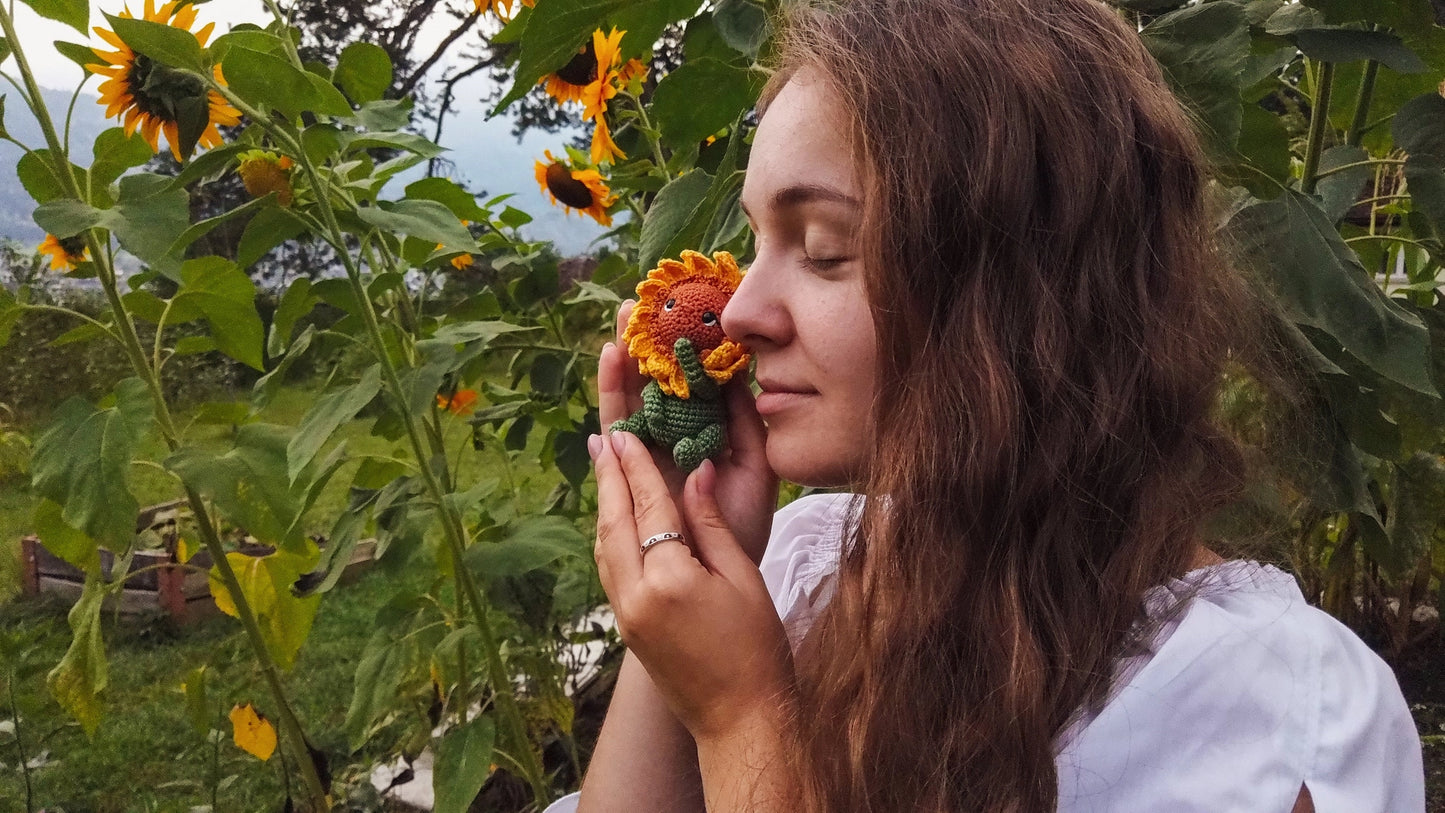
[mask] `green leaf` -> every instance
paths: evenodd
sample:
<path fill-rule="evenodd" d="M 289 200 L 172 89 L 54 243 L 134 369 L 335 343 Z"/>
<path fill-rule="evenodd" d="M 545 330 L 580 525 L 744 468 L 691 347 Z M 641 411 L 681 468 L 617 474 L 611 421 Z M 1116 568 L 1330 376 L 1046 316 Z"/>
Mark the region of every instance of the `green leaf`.
<path fill-rule="evenodd" d="M 1389 513 L 1386 527 L 1389 543 L 1386 551 L 1372 551 L 1372 557 L 1397 579 L 1413 572 L 1428 552 L 1445 511 L 1445 466 L 1435 453 L 1418 452 L 1399 467 L 1393 482 L 1392 509 Z"/>
<path fill-rule="evenodd" d="M 227 553 L 226 559 L 235 573 L 241 592 L 252 611 L 256 614 L 267 649 L 282 669 L 290 669 L 307 637 L 320 602 L 320 596 L 296 597 L 291 588 L 300 576 L 310 570 L 316 558 L 314 549 L 305 555 L 279 550 L 267 556 L 257 557 L 238 552 Z M 237 616 L 236 601 L 213 564 L 210 577 L 211 593 L 218 607 L 228 615 Z"/>
<path fill-rule="evenodd" d="M 89 75 L 87 66 L 91 64 L 97 64 L 101 61 L 97 56 L 92 48 L 87 46 L 62 40 L 55 40 L 53 46 L 57 52 L 73 62 Z"/>
<path fill-rule="evenodd" d="M 622 58 L 642 56 L 650 52 L 669 24 L 692 17 L 697 11 L 700 4 L 699 0 L 653 0 L 649 2 L 631 2 L 609 16 L 606 23 L 598 27 L 605 31 L 615 28 L 625 33 L 620 46 Z"/>
<path fill-rule="evenodd" d="M 353 42 L 341 52 L 335 72 L 335 80 L 352 100 L 359 104 L 380 100 L 391 85 L 393 78 L 393 67 L 391 59 L 386 50 L 374 44 L 365 42 Z"/>
<path fill-rule="evenodd" d="M 430 158 L 442 155 L 447 150 L 424 137 L 413 133 L 399 132 L 373 132 L 351 138 L 344 143 L 349 150 L 378 149 L 396 149 L 408 151 L 425 158 Z"/>
<path fill-rule="evenodd" d="M 237 264 L 243 268 L 249 268 L 278 246 L 305 233 L 307 229 L 306 223 L 286 208 L 275 206 L 262 209 L 249 221 L 243 232 L 237 248 Z"/>
<path fill-rule="evenodd" d="M 403 200 L 396 202 L 383 201 L 374 207 L 364 207 L 358 211 L 359 217 L 368 224 L 382 230 L 412 236 L 438 244 L 448 251 L 476 252 L 477 248 L 475 240 L 453 212 L 442 204 L 432 200 Z"/>
<path fill-rule="evenodd" d="M 260 198 L 252 199 L 241 205 L 224 211 L 218 215 L 195 222 L 180 235 L 171 246 L 167 253 L 174 256 L 183 256 L 188 247 L 228 221 L 254 213 L 275 203 L 275 194 L 269 194 Z"/>
<path fill-rule="evenodd" d="M 347 388 L 333 391 L 318 399 L 302 420 L 287 447 L 287 472 L 290 482 L 294 484 L 322 447 L 341 426 L 354 418 L 381 390 L 380 366 L 374 365 L 368 368 L 357 383 Z"/>
<path fill-rule="evenodd" d="M 102 711 L 100 694 L 108 685 L 108 670 L 100 624 L 100 617 L 105 590 L 98 573 L 92 573 L 87 576 L 80 598 L 67 614 L 72 633 L 72 641 L 63 658 L 48 675 L 47 683 L 52 694 L 63 708 L 79 721 L 88 736 L 93 736 L 100 722 Z"/>
<path fill-rule="evenodd" d="M 281 546 L 298 553 L 306 552 L 305 539 L 290 529 L 301 512 L 300 502 L 288 484 L 287 465 L 287 447 L 291 434 L 290 428 L 261 423 L 252 423 L 240 427 L 236 432 L 234 449 L 218 457 L 213 451 L 184 446 L 165 461 L 165 466 L 178 475 L 185 484 L 213 500 L 231 521 L 245 528 L 260 541 Z"/>
<path fill-rule="evenodd" d="M 212 727 L 216 709 L 207 696 L 207 666 L 200 666 L 188 673 L 182 684 L 185 695 L 185 702 L 187 718 L 194 732 L 199 735 L 206 735 Z"/>
<path fill-rule="evenodd" d="M 126 135 L 123 128 L 110 128 L 97 137 L 93 151 L 94 159 L 89 171 L 92 184 L 107 186 L 116 181 L 125 171 L 148 162 L 155 155 L 144 137 L 138 132 L 130 136 Z"/>
<path fill-rule="evenodd" d="M 1363 148 L 1340 145 L 1326 150 L 1321 157 L 1319 168 L 1321 172 L 1352 164 L 1361 165 L 1335 172 L 1320 179 L 1316 190 L 1321 200 L 1321 207 L 1329 221 L 1336 224 L 1359 199 L 1365 186 L 1374 175 L 1372 167 L 1364 163 L 1370 158 Z"/>
<path fill-rule="evenodd" d="M 136 173 L 121 177 L 119 201 L 116 208 L 107 212 L 107 223 L 123 246 L 143 262 L 175 281 L 179 281 L 181 261 L 168 253 L 176 237 L 190 225 L 189 197 L 184 189 L 171 188 L 171 178 L 153 173 Z"/>
<path fill-rule="evenodd" d="M 713 14 L 714 23 L 723 40 L 732 48 L 752 58 L 756 57 L 760 48 L 770 35 L 771 31 L 766 12 L 763 7 L 748 0 L 722 0 L 716 4 Z"/>
<path fill-rule="evenodd" d="M 106 213 L 81 201 L 71 198 L 62 198 L 40 205 L 33 214 L 33 219 L 44 231 L 61 239 L 71 237 L 91 228 L 101 225 L 107 221 Z"/>
<path fill-rule="evenodd" d="M 431 177 L 419 180 L 408 185 L 405 189 L 405 197 L 414 200 L 431 200 L 445 205 L 460 221 L 485 222 L 490 214 L 477 204 L 475 197 L 453 181 L 438 177 Z"/>
<path fill-rule="evenodd" d="M 565 65 L 603 23 L 608 16 L 627 7 L 629 0 L 547 0 L 532 10 L 521 39 L 519 56 L 513 86 L 492 111 L 496 115 L 531 90 L 544 75 Z"/>
<path fill-rule="evenodd" d="M 1292 189 L 1274 201 L 1257 203 L 1243 209 L 1230 220 L 1227 229 L 1247 260 L 1262 271 L 1278 295 L 1280 304 L 1293 322 L 1324 332 L 1355 358 L 1380 375 L 1414 391 L 1438 398 L 1439 394 L 1430 375 L 1430 344 L 1428 331 L 1419 318 L 1382 293 L 1335 230 L 1333 224 L 1313 200 Z"/>
<path fill-rule="evenodd" d="M 69 399 L 59 407 L 50 427 L 37 439 L 32 459 L 32 485 L 37 493 L 65 507 L 61 515 L 66 523 L 114 550 L 126 550 L 134 534 L 138 504 L 128 488 L 132 453 L 137 441 L 148 431 L 152 418 L 152 404 L 147 386 L 137 378 L 128 378 L 116 385 L 116 407 L 97 409 L 78 397 Z"/>
<path fill-rule="evenodd" d="M 52 500 L 44 499 L 37 504 L 33 517 L 35 532 L 48 551 L 87 573 L 100 573 L 99 547 L 95 541 L 83 532 L 66 523 L 62 516 L 62 507 Z"/>
<path fill-rule="evenodd" d="M 495 736 L 494 724 L 489 716 L 479 716 L 449 731 L 437 741 L 433 780 L 435 801 L 433 809 L 436 813 L 466 813 L 490 773 Z M 545 1 L 538 10 L 547 6 Z"/>
<path fill-rule="evenodd" d="M 10 42 L 6 39 L 0 36 L 0 65 L 9 59 L 13 52 Z M 3 101 L 4 97 L 0 95 L 0 119 L 3 119 Z M 3 132 L 3 125 L 0 125 L 0 132 Z"/>
<path fill-rule="evenodd" d="M 703 170 L 695 169 L 672 181 L 660 191 L 644 218 L 639 245 L 639 265 L 645 269 L 654 267 L 660 259 L 666 256 L 665 252 L 674 239 L 693 218 L 693 213 L 703 201 L 712 185 L 712 178 Z"/>
<path fill-rule="evenodd" d="M 307 351 L 316 332 L 314 326 L 308 325 L 290 346 L 285 355 L 273 369 L 257 381 L 253 388 L 251 403 L 254 409 L 259 410 L 267 406 L 279 390 L 290 369 Z"/>
<path fill-rule="evenodd" d="M 232 358 L 258 370 L 264 370 L 262 351 L 264 328 L 254 303 L 255 287 L 249 276 L 234 264 L 220 257 L 207 257 L 184 262 L 181 269 L 181 287 L 174 299 L 175 303 L 197 309 L 204 315 L 219 350 Z"/>
<path fill-rule="evenodd" d="M 652 100 L 652 112 L 665 139 L 679 148 L 697 144 L 730 124 L 755 104 L 760 87 L 752 72 L 714 59 L 703 59 L 684 64 L 664 77 L 658 84 Z"/>
<path fill-rule="evenodd" d="M 356 751 L 366 743 L 374 724 L 383 718 L 397 703 L 400 685 L 407 674 L 412 656 L 416 654 L 414 646 L 407 641 L 398 641 L 393 630 L 383 628 L 375 631 L 371 636 L 362 654 L 353 679 L 352 699 L 346 713 L 344 728 L 351 751 Z"/>
<path fill-rule="evenodd" d="M 1408 153 L 1405 169 L 1406 180 L 1414 207 L 1427 219 L 1437 239 L 1445 238 L 1445 99 L 1437 93 L 1428 93 L 1411 100 L 1398 111 L 1391 126 L 1395 145 Z"/>
<path fill-rule="evenodd" d="M 42 149 L 27 153 L 21 157 L 17 165 L 17 175 L 25 189 L 38 204 L 44 204 L 67 196 L 65 188 L 52 169 L 51 151 Z"/>
<path fill-rule="evenodd" d="M 1398 36 L 1382 31 L 1367 31 L 1340 29 L 1306 29 L 1295 32 L 1295 40 L 1301 51 L 1311 58 L 1327 62 L 1344 63 L 1369 60 L 1374 60 L 1398 72 L 1409 74 L 1425 72 L 1428 68 L 1418 55 L 1406 46 Z"/>
<path fill-rule="evenodd" d="M 1203 125 L 1217 155 L 1232 154 L 1241 130 L 1241 95 L 1244 71 L 1251 53 L 1249 25 L 1243 8 L 1232 3 L 1218 2 L 1193 6 L 1161 16 L 1143 28 L 1140 34 L 1146 46 L 1163 68 L 1171 85 Z"/>
<path fill-rule="evenodd" d="M 75 29 L 84 35 L 89 37 L 89 0 L 21 0 L 40 16 L 63 23 Z"/>
<path fill-rule="evenodd" d="M 584 559 L 590 555 L 590 542 L 568 519 L 555 516 L 537 516 L 522 520 L 506 538 L 498 542 L 479 542 L 465 552 L 465 560 L 471 570 L 488 579 L 520 576 L 544 568 L 563 558 Z"/>
<path fill-rule="evenodd" d="M 116 35 L 136 52 L 164 65 L 204 73 L 209 69 L 197 37 L 189 31 L 162 23 L 148 20 L 106 15 Z"/>
<path fill-rule="evenodd" d="M 292 332 L 297 321 L 309 314 L 320 300 L 311 293 L 311 281 L 303 277 L 290 284 L 284 293 L 274 313 L 267 345 L 267 353 L 272 356 L 279 356 L 284 353 L 290 345 Z"/>
<path fill-rule="evenodd" d="M 222 62 L 223 71 L 230 89 L 248 102 L 265 110 L 278 109 L 286 118 L 295 120 L 304 110 L 336 116 L 349 116 L 352 112 L 350 105 L 336 88 L 323 78 L 294 66 L 290 61 L 274 53 L 244 47 L 233 42 L 226 50 Z M 228 40 L 235 35 L 227 35 L 223 40 Z"/>

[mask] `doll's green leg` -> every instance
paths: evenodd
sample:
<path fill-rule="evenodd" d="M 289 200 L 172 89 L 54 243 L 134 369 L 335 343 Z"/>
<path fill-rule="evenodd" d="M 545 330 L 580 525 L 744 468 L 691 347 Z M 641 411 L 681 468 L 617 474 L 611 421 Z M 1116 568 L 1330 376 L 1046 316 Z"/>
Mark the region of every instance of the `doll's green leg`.
<path fill-rule="evenodd" d="M 674 461 L 681 470 L 690 472 L 697 468 L 703 460 L 712 457 L 724 446 L 724 433 L 721 424 L 711 424 L 694 436 L 683 438 L 673 448 Z"/>
<path fill-rule="evenodd" d="M 623 431 L 629 432 L 645 442 L 651 442 L 652 438 L 648 426 L 645 410 L 640 410 L 623 420 L 615 421 L 609 428 L 610 432 Z"/>

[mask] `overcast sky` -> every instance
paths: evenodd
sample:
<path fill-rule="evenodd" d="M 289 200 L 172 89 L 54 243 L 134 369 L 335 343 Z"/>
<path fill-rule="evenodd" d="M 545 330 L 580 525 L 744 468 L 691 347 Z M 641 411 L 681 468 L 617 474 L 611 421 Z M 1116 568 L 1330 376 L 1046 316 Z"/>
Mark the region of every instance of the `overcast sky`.
<path fill-rule="evenodd" d="M 449 119 L 441 143 L 453 150 L 445 155 L 456 164 L 456 179 L 490 194 L 518 193 L 511 203 L 537 218 L 526 231 L 534 238 L 552 239 L 563 253 L 582 252 L 603 230 L 581 215 L 567 216 L 542 196 L 533 177 L 533 160 L 542 158 L 544 150 L 551 149 L 557 155 L 572 133 L 530 133 L 519 143 L 510 133 L 510 122 L 503 118 L 487 120 L 485 108 L 477 101 L 487 89 L 487 78 L 481 73 L 457 85 L 456 113 Z M 46 44 L 58 40 L 81 43 L 81 34 L 69 26 L 39 17 L 26 6 L 16 4 L 16 26 L 39 81 L 45 87 L 69 91 L 83 78 L 81 69 Z M 271 19 L 261 0 L 216 0 L 200 7 L 199 22 L 216 22 L 216 37 L 240 22 L 266 23 Z M 113 14 L 125 6 L 124 0 L 91 3 L 91 24 L 103 23 L 102 9 Z M 440 41 L 445 29 L 421 37 L 421 47 Z M 145 0 L 129 0 L 133 13 L 140 14 Z M 89 77 L 85 89 L 96 95 L 97 78 Z M 92 35 L 84 44 L 96 45 L 101 41 Z M 445 71 L 437 70 L 432 75 L 441 76 Z"/>

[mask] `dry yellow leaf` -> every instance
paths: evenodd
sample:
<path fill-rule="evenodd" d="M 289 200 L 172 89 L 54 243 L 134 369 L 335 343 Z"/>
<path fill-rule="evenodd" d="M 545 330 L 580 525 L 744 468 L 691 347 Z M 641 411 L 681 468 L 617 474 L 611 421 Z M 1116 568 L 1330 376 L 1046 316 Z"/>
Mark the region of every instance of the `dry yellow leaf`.
<path fill-rule="evenodd" d="M 277 736 L 274 727 L 264 716 L 259 714 L 251 704 L 235 705 L 230 713 L 229 718 L 233 726 L 233 739 L 237 746 L 263 761 L 268 760 L 275 750 L 277 743 Z"/>

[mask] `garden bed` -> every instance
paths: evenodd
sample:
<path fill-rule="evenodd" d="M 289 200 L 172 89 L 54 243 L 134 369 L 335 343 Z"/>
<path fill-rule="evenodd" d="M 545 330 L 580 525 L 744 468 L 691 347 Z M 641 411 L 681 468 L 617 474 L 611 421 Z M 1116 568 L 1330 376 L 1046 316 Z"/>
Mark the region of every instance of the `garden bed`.
<path fill-rule="evenodd" d="M 122 558 L 104 549 L 99 550 L 102 577 L 110 582 L 124 578 L 124 589 L 106 599 L 106 609 L 125 615 L 162 615 L 180 623 L 190 623 L 219 611 L 211 597 L 209 572 L 214 562 L 207 550 L 198 551 L 182 564 L 176 555 L 174 527 L 185 501 L 176 501 L 144 508 L 138 515 L 137 533 L 151 532 L 159 535 L 164 543 L 162 547 L 134 551 L 124 575 L 114 572 Z M 22 585 L 26 595 L 53 594 L 69 603 L 79 600 L 86 575 L 83 571 L 46 549 L 41 538 L 32 535 L 22 539 Z M 364 540 L 356 545 L 341 577 L 344 582 L 355 580 L 372 562 L 376 545 L 375 540 Z M 273 547 L 249 540 L 240 544 L 239 552 L 252 556 L 265 556 L 274 551 Z"/>

